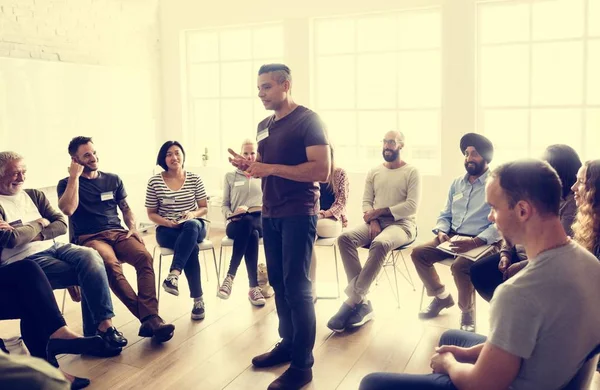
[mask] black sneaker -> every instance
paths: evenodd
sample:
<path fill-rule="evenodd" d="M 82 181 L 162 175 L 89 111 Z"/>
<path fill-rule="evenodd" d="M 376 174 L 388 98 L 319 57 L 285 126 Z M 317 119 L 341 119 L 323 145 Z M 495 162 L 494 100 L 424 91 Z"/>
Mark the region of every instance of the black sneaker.
<path fill-rule="evenodd" d="M 438 316 L 442 309 L 453 307 L 455 303 L 451 295 L 450 294 L 447 298 L 443 299 L 436 297 L 434 298 L 427 308 L 419 313 L 419 318 L 424 319 L 428 319 L 433 318 Z"/>
<path fill-rule="evenodd" d="M 461 318 L 461 324 L 460 329 L 464 331 L 471 332 L 475 332 L 475 322 L 473 316 L 473 312 L 463 312 Z"/>
<path fill-rule="evenodd" d="M 327 327 L 335 332 L 340 333 L 345 330 L 348 319 L 351 315 L 353 313 L 354 309 L 347 304 L 343 303 L 339 310 L 327 323 Z"/>
<path fill-rule="evenodd" d="M 121 348 L 127 346 L 128 340 L 124 338 L 123 333 L 119 332 L 113 325 L 103 332 L 99 330 L 96 331 L 96 334 L 102 337 L 103 340 L 110 346 L 114 348 Z"/>
<path fill-rule="evenodd" d="M 179 294 L 178 287 L 178 276 L 170 273 L 164 281 L 162 285 L 165 291 L 176 296 L 180 295 Z"/>
<path fill-rule="evenodd" d="M 346 326 L 356 328 L 354 327 L 359 327 L 363 325 L 374 318 L 374 314 L 371 302 L 367 300 L 367 303 L 361 303 L 357 305 L 352 313 L 348 319 Z"/>
<path fill-rule="evenodd" d="M 312 381 L 312 368 L 305 369 L 301 369 L 293 367 L 289 367 L 285 372 L 268 386 L 268 390 L 277 390 L 281 389 L 290 390 L 299 390 L 304 386 Z"/>
<path fill-rule="evenodd" d="M 289 363 L 291 360 L 291 352 L 290 348 L 286 346 L 281 343 L 277 343 L 271 351 L 257 356 L 252 359 L 252 363 L 255 367 L 262 368 L 270 367 L 278 365 L 285 363 Z"/>
<path fill-rule="evenodd" d="M 195 301 L 194 304 L 191 314 L 191 318 L 194 320 L 200 320 L 205 318 L 205 306 L 204 302 L 201 298 L 199 301 Z"/>

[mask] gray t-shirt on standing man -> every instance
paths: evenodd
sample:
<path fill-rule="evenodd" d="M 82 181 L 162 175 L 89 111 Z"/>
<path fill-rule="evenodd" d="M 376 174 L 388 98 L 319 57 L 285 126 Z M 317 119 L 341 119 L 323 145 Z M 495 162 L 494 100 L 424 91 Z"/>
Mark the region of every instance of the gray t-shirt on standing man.
<path fill-rule="evenodd" d="M 600 342 L 600 306 L 597 301 L 600 296 L 600 263 L 593 255 L 572 240 L 567 245 L 541 253 L 514 277 L 499 286 L 491 302 L 489 342 L 505 351 L 522 358 L 522 363 L 517 377 L 509 388 L 519 390 L 527 389 L 536 390 L 560 389 L 568 383 L 582 365 L 588 355 Z"/>

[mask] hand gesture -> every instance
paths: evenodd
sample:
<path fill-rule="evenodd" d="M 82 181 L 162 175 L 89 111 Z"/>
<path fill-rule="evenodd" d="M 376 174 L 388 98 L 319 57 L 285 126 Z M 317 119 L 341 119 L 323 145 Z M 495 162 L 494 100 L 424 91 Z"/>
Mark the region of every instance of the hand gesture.
<path fill-rule="evenodd" d="M 73 159 L 72 158 L 70 166 L 68 168 L 69 176 L 72 178 L 79 178 L 83 172 L 84 168 L 84 166 L 80 164 Z"/>
<path fill-rule="evenodd" d="M 243 171 L 246 171 L 249 167 L 251 163 L 251 162 L 231 149 L 232 148 L 228 148 L 228 152 L 233 156 L 228 158 L 229 162 L 235 167 Z"/>

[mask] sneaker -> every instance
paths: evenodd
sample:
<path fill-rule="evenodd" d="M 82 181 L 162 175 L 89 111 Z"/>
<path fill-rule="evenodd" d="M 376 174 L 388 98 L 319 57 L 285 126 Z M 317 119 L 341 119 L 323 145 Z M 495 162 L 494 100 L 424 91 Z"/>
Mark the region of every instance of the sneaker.
<path fill-rule="evenodd" d="M 165 291 L 176 296 L 180 295 L 179 294 L 178 287 L 178 276 L 170 273 L 164 281 L 162 285 Z"/>
<path fill-rule="evenodd" d="M 268 386 L 268 390 L 277 390 L 281 389 L 290 390 L 299 390 L 304 386 L 312 381 L 312 368 L 302 369 L 293 367 L 289 367 L 285 372 Z"/>
<path fill-rule="evenodd" d="M 230 296 L 234 279 L 234 276 L 228 274 L 224 280 L 223 283 L 219 289 L 217 296 L 222 299 L 228 299 Z"/>
<path fill-rule="evenodd" d="M 372 305 L 370 301 L 367 301 L 367 303 L 361 303 L 356 306 L 347 321 L 346 326 L 356 328 L 354 327 L 359 327 L 363 325 L 374 318 L 374 314 Z"/>
<path fill-rule="evenodd" d="M 248 297 L 249 301 L 255 306 L 263 306 L 267 303 L 259 287 L 254 287 L 249 289 Z"/>
<path fill-rule="evenodd" d="M 345 330 L 348 319 L 351 315 L 353 313 L 354 309 L 344 302 L 341 307 L 337 313 L 327 322 L 327 327 L 335 332 L 340 333 Z"/>
<path fill-rule="evenodd" d="M 463 312 L 461 318 L 461 324 L 460 328 L 461 330 L 474 333 L 475 331 L 475 322 L 473 316 L 473 312 Z"/>
<path fill-rule="evenodd" d="M 191 314 L 191 318 L 194 320 L 200 320 L 205 318 L 205 305 L 203 299 L 198 300 L 194 302 L 193 308 Z"/>
<path fill-rule="evenodd" d="M 419 318 L 424 319 L 428 319 L 433 318 L 438 316 L 442 309 L 453 307 L 455 303 L 451 295 L 446 298 L 442 299 L 435 297 L 427 308 L 419 313 Z"/>
<path fill-rule="evenodd" d="M 272 351 L 257 356 L 252 359 L 252 363 L 255 367 L 262 368 L 270 367 L 282 364 L 291 362 L 291 352 L 290 348 L 284 345 L 281 342 L 276 344 Z"/>

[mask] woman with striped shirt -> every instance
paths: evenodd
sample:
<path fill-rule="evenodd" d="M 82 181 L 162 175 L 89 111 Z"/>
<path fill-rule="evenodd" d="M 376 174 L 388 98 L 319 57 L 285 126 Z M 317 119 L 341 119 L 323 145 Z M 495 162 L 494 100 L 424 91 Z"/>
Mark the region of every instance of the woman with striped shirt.
<path fill-rule="evenodd" d="M 207 227 L 204 220 L 199 219 L 208 213 L 207 198 L 203 183 L 199 176 L 184 170 L 185 153 L 181 144 L 176 141 L 167 141 L 162 146 L 157 157 L 157 165 L 162 167 L 165 171 L 150 178 L 147 188 L 145 204 L 149 219 L 157 224 L 156 238 L 159 245 L 174 250 L 174 255 L 169 274 L 162 284 L 165 291 L 174 295 L 179 295 L 178 286 L 179 275 L 184 271 L 187 278 L 191 296 L 194 300 L 191 318 L 197 321 L 206 317 L 202 295 L 198 244 L 206 237 Z"/>

